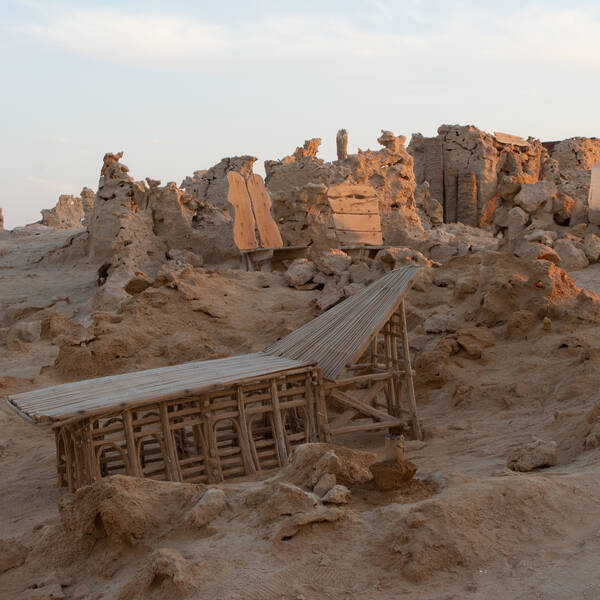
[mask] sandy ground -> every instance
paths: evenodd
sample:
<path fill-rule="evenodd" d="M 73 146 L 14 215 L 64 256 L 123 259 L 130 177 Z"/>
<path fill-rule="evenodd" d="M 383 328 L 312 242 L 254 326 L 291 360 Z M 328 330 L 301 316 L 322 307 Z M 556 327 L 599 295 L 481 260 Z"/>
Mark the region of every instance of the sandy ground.
<path fill-rule="evenodd" d="M 60 530 L 59 508 L 70 496 L 56 487 L 54 441 L 48 432 L 28 424 L 0 403 L 0 539 L 16 540 L 33 550 L 23 565 L 0 574 L 0 598 L 50 598 L 46 582 L 58 581 L 64 598 L 316 598 L 529 599 L 600 598 L 600 573 L 597 568 L 600 543 L 600 448 L 583 448 L 590 429 L 587 416 L 598 402 L 600 327 L 592 322 L 555 321 L 551 332 L 538 329 L 527 339 L 508 339 L 503 325 L 491 327 L 497 341 L 475 360 L 460 352 L 450 358 L 452 379 L 440 387 L 418 383 L 417 396 L 427 440 L 408 443 L 408 458 L 419 466 L 419 476 L 443 483 L 421 495 L 406 491 L 382 493 L 367 484 L 349 486 L 353 498 L 338 521 L 311 523 L 287 541 L 272 538 L 270 522 L 257 521 L 257 509 L 244 502 L 249 489 L 266 485 L 254 480 L 221 485 L 228 499 L 228 508 L 203 530 L 167 526 L 135 546 L 101 544 L 74 560 L 67 551 L 72 539 Z M 205 291 L 204 309 L 168 289 L 139 298 L 95 343 L 107 355 L 120 336 L 137 339 L 124 360 L 106 360 L 103 374 L 257 349 L 316 315 L 311 301 L 317 293 L 287 289 L 278 275 L 225 272 L 197 282 Z M 73 268 L 73 264 L 39 260 L 71 240 L 73 230 L 48 231 L 16 241 L 0 240 L 0 319 L 8 329 L 17 318 L 51 308 L 82 324 L 87 320 L 96 277 L 95 268 Z M 0 395 L 91 374 L 73 345 L 59 346 L 64 363 L 53 366 L 60 350 L 56 342 L 44 340 L 13 350 L 6 343 L 0 354 Z M 506 469 L 507 454 L 537 437 L 558 443 L 557 465 L 521 474 Z M 141 576 L 157 548 L 177 551 L 184 562 L 188 588 L 155 578 L 149 583 Z M 197 331 L 202 343 L 182 343 L 170 354 L 151 342 L 152 351 L 144 352 L 150 326 L 162 314 L 170 331 L 183 323 Z M 362 434 L 333 440 L 338 444 L 382 454 L 382 434 Z M 594 265 L 572 274 L 577 285 L 600 293 L 600 266 Z M 414 330 L 415 345 L 424 345 L 422 332 Z M 64 364 L 81 360 L 81 372 Z M 419 312 L 418 294 L 409 299 Z M 166 297 L 168 303 L 156 302 L 157 293 Z"/>

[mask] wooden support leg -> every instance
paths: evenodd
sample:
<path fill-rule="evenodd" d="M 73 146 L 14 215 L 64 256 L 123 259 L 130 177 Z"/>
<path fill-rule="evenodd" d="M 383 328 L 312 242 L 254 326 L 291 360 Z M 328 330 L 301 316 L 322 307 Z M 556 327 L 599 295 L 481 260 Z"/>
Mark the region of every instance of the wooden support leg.
<path fill-rule="evenodd" d="M 196 424 L 193 428 L 197 454 L 202 455 L 204 463 L 205 471 L 207 479 L 207 483 L 211 481 L 210 474 L 210 470 L 209 461 L 210 455 L 208 446 L 206 440 L 206 435 L 202 428 L 200 424 Z"/>
<path fill-rule="evenodd" d="M 322 375 L 318 372 L 317 377 L 317 385 L 315 391 L 317 399 L 317 420 L 319 428 L 319 437 L 322 442 L 329 443 L 331 440 L 331 436 L 328 418 L 326 398 Z"/>
<path fill-rule="evenodd" d="M 313 390 L 313 374 L 309 371 L 306 375 L 305 384 L 305 393 L 307 424 L 306 422 L 308 442 L 315 442 L 318 440 L 316 428 L 315 413 L 315 402 Z"/>
<path fill-rule="evenodd" d="M 270 387 L 271 393 L 273 421 L 273 426 L 275 434 L 275 438 L 277 443 L 279 461 L 282 466 L 286 464 L 288 460 L 288 455 L 284 429 L 277 387 L 277 380 L 272 378 Z"/>
<path fill-rule="evenodd" d="M 165 454 L 164 458 L 166 471 L 168 479 L 172 481 L 181 481 L 181 475 L 179 467 L 175 445 L 169 423 L 168 412 L 167 406 L 165 402 L 160 402 L 160 410 L 161 424 L 164 443 Z"/>
<path fill-rule="evenodd" d="M 55 429 L 55 435 L 56 457 L 57 479 L 57 487 L 63 487 L 64 483 L 62 472 L 62 468 L 64 463 L 62 463 L 62 456 L 60 444 L 60 438 L 59 429 Z"/>
<path fill-rule="evenodd" d="M 210 400 L 208 396 L 204 396 L 203 403 L 206 421 L 206 437 L 208 445 L 210 457 L 207 464 L 207 472 L 209 484 L 210 483 L 222 482 L 224 479 L 221 468 L 218 451 L 218 447 L 213 419 L 210 410 Z"/>
<path fill-rule="evenodd" d="M 421 427 L 417 413 L 416 399 L 414 390 L 414 386 L 410 356 L 410 351 L 405 310 L 405 304 L 403 299 L 400 305 L 400 321 L 402 338 L 405 369 L 405 378 L 409 404 L 409 410 L 411 417 L 411 423 L 414 437 L 420 441 L 423 437 Z"/>
<path fill-rule="evenodd" d="M 133 428 L 131 411 L 125 410 L 123 413 L 123 421 L 126 443 L 127 452 L 129 461 L 129 466 L 128 470 L 131 475 L 137 477 L 141 477 L 142 475 L 138 457 Z"/>
<path fill-rule="evenodd" d="M 384 331 L 385 341 L 386 368 L 391 370 L 395 368 L 393 357 L 393 341 L 390 322 L 385 325 Z M 397 401 L 395 381 L 393 377 L 389 382 L 388 413 L 393 416 L 396 412 Z"/>
<path fill-rule="evenodd" d="M 246 416 L 244 393 L 241 385 L 236 385 L 236 393 L 239 417 L 240 435 L 240 447 L 242 451 L 242 456 L 245 472 L 247 474 L 256 473 L 256 468 L 253 460 L 248 437 L 248 428 Z"/>
<path fill-rule="evenodd" d="M 86 421 L 82 431 L 82 436 L 84 441 L 85 459 L 85 463 L 87 474 L 86 483 L 88 484 L 93 482 L 100 478 L 101 476 L 95 454 L 92 441 L 92 431 L 90 423 Z"/>

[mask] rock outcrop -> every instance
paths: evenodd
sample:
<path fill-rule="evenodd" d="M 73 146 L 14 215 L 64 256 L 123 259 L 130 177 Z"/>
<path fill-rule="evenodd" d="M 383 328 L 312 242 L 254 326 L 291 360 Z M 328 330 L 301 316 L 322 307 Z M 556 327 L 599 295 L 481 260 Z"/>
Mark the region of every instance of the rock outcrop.
<path fill-rule="evenodd" d="M 281 229 L 284 240 L 290 245 L 318 243 L 328 237 L 326 231 L 330 221 L 330 210 L 326 197 L 328 188 L 342 183 L 367 185 L 372 187 L 378 201 L 384 244 L 389 245 L 404 245 L 409 240 L 422 236 L 424 229 L 414 198 L 415 186 L 412 158 L 404 146 L 405 137 L 397 137 L 389 131 L 383 131 L 378 141 L 385 148 L 377 151 L 368 150 L 348 155 L 345 151 L 347 143 L 347 135 L 342 129 L 337 138 L 339 151 L 337 162 L 328 163 L 316 157 L 320 139 L 308 140 L 291 155 L 278 161 L 265 161 L 266 185 L 273 199 L 274 212 Z M 324 245 L 336 246 L 335 236 L 331 235 Z"/>
<path fill-rule="evenodd" d="M 82 227 L 87 214 L 89 214 L 90 206 L 90 198 L 86 195 L 85 204 L 88 213 L 84 209 L 84 202 L 82 198 L 71 195 L 62 194 L 59 198 L 55 207 L 51 209 L 42 209 L 42 225 L 59 229 L 64 229 Z M 88 191 L 88 188 L 83 188 L 82 195 Z"/>
<path fill-rule="evenodd" d="M 444 205 L 445 222 L 460 222 L 473 226 L 480 226 L 486 214 L 490 209 L 488 205 L 502 199 L 512 199 L 522 183 L 533 183 L 538 180 L 543 156 L 546 152 L 539 141 L 532 138 L 524 140 L 501 134 L 491 135 L 473 126 L 443 125 L 438 128 L 438 137 L 426 138 L 419 134 L 414 134 L 408 148 L 415 161 L 415 172 L 417 185 L 428 180 L 431 191 L 431 196 Z"/>

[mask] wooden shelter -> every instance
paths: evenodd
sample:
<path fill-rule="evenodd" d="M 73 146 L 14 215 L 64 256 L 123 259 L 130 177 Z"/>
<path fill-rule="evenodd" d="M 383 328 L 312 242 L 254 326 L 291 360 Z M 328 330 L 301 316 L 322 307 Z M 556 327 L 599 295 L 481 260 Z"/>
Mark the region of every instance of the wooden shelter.
<path fill-rule="evenodd" d="M 56 439 L 58 484 L 72 490 L 107 475 L 119 473 L 165 480 L 211 483 L 283 466 L 295 444 L 330 440 L 332 435 L 358 431 L 389 429 L 400 432 L 409 427 L 416 438 L 421 437 L 413 387 L 404 300 L 418 268 L 408 267 L 391 272 L 361 291 L 261 352 L 81 381 L 9 396 L 6 402 L 23 417 L 36 424 L 52 426 Z"/>
<path fill-rule="evenodd" d="M 416 406 L 404 299 L 419 268 L 410 266 L 392 271 L 367 287 L 269 347 L 264 352 L 291 359 L 317 364 L 325 379 L 319 393 L 323 394 L 331 417 L 327 424 L 330 435 L 377 429 L 403 429 L 408 423 L 415 438 L 421 439 L 422 435 Z M 332 416 L 334 406 L 341 410 L 340 414 Z"/>

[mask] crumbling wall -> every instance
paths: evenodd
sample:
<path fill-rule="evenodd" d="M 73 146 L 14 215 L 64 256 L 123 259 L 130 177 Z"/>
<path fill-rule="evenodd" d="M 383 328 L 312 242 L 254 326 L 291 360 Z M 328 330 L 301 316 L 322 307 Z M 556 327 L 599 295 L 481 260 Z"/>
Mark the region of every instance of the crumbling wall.
<path fill-rule="evenodd" d="M 522 183 L 535 183 L 541 177 L 543 158 L 548 155 L 539 141 L 532 138 L 521 141 L 517 138 L 499 134 L 495 136 L 482 131 L 473 126 L 443 125 L 438 128 L 438 137 L 427 138 L 419 134 L 413 134 L 408 149 L 415 162 L 416 184 L 429 181 L 430 195 L 444 206 L 444 222 L 460 222 L 472 226 L 488 225 L 490 206 L 500 199 L 512 200 Z"/>
<path fill-rule="evenodd" d="M 308 140 L 291 155 L 280 161 L 265 161 L 266 184 L 272 196 L 274 211 L 284 240 L 294 246 L 300 239 L 323 242 L 321 236 L 323 221 L 327 219 L 326 188 L 345 182 L 353 184 L 366 184 L 374 187 L 379 203 L 384 243 L 388 245 L 400 245 L 422 235 L 424 231 L 414 198 L 415 184 L 412 158 L 404 146 L 405 138 L 396 136 L 388 131 L 383 131 L 378 141 L 384 148 L 377 151 L 368 150 L 346 155 L 347 135 L 341 129 L 336 140 L 339 148 L 338 161 L 326 162 L 316 156 L 321 139 Z M 335 245 L 335 239 L 330 236 L 324 243 Z"/>
<path fill-rule="evenodd" d="M 558 142 L 552 146 L 551 157 L 558 165 L 554 169 L 554 180 L 560 192 L 569 196 L 576 202 L 587 206 L 589 194 L 591 175 L 591 170 L 595 164 L 600 163 L 600 138 L 574 137 Z"/>

